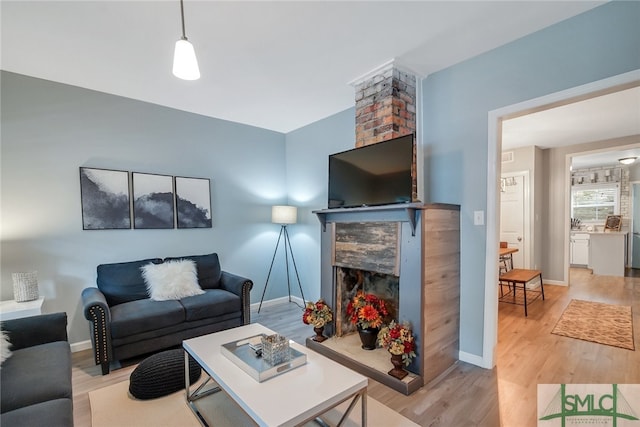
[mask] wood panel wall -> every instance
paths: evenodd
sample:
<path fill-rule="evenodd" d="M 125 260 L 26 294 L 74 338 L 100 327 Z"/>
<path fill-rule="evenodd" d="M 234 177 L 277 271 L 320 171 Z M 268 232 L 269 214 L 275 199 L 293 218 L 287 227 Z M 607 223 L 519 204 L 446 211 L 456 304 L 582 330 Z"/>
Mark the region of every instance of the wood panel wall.
<path fill-rule="evenodd" d="M 438 209 L 425 209 L 424 213 L 423 228 L 423 290 L 422 288 L 423 312 L 421 354 L 423 358 L 423 379 L 425 385 L 457 362 L 459 353 L 460 293 L 460 210 Z"/>

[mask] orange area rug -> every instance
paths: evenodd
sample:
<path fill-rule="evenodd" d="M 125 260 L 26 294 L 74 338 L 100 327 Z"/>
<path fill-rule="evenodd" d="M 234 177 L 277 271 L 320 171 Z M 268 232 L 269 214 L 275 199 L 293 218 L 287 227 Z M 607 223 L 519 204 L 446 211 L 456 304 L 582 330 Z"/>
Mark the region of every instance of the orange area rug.
<path fill-rule="evenodd" d="M 630 306 L 613 305 L 609 304 L 579 300 L 574 299 L 568 305 L 552 332 L 554 334 L 564 336 L 635 351 L 633 332 L 632 311 Z"/>

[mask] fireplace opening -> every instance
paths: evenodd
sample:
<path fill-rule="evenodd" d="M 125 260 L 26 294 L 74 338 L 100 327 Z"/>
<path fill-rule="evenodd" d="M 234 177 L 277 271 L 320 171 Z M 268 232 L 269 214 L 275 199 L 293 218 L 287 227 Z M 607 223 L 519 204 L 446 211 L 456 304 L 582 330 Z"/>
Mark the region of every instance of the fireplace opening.
<path fill-rule="evenodd" d="M 350 301 L 356 294 L 360 290 L 366 293 L 373 294 L 384 300 L 389 312 L 388 322 L 392 319 L 398 319 L 399 301 L 399 277 L 394 275 L 346 267 L 334 267 L 335 271 L 335 280 L 336 304 L 335 335 L 339 337 L 356 331 L 356 327 L 350 323 L 349 317 L 347 314 L 347 307 Z"/>

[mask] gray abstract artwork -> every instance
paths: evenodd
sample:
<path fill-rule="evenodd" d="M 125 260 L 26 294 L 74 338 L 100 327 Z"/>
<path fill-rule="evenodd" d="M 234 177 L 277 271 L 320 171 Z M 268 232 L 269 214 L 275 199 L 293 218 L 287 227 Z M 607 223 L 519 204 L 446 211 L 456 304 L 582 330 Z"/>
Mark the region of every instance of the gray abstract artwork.
<path fill-rule="evenodd" d="M 134 228 L 139 229 L 170 229 L 174 227 L 174 209 L 173 186 L 173 180 L 172 176 L 138 173 L 133 172 L 133 196 L 134 218 Z"/>
<path fill-rule="evenodd" d="M 88 168 L 80 167 L 80 176 L 83 230 L 131 229 L 129 185 L 129 175 L 127 171 L 122 171 Z"/>
<path fill-rule="evenodd" d="M 212 228 L 210 192 L 210 179 L 175 177 L 177 217 L 177 224 L 178 228 Z"/>

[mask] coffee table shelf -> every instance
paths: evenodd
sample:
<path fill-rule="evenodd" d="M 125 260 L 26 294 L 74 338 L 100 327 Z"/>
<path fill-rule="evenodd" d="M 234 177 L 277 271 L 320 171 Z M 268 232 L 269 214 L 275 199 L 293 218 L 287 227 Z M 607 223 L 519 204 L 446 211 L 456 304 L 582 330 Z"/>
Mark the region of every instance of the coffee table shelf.
<path fill-rule="evenodd" d="M 262 382 L 258 382 L 230 360 L 222 354 L 222 344 L 262 334 L 270 335 L 275 333 L 260 324 L 254 323 L 183 341 L 186 364 L 190 355 L 197 361 L 211 381 L 217 386 L 214 390 L 221 390 L 233 400 L 254 422 L 261 426 L 297 426 L 313 420 L 344 402 L 349 401 L 354 404 L 361 399 L 361 414 L 362 425 L 366 427 L 367 390 L 368 378 L 295 342 L 290 343 L 292 348 L 307 355 L 307 363 L 283 374 Z M 200 387 L 194 391 L 186 375 L 186 396 L 191 408 L 204 425 L 215 424 L 215 419 L 207 421 L 196 404 L 200 390 L 209 395 L 211 391 Z"/>

